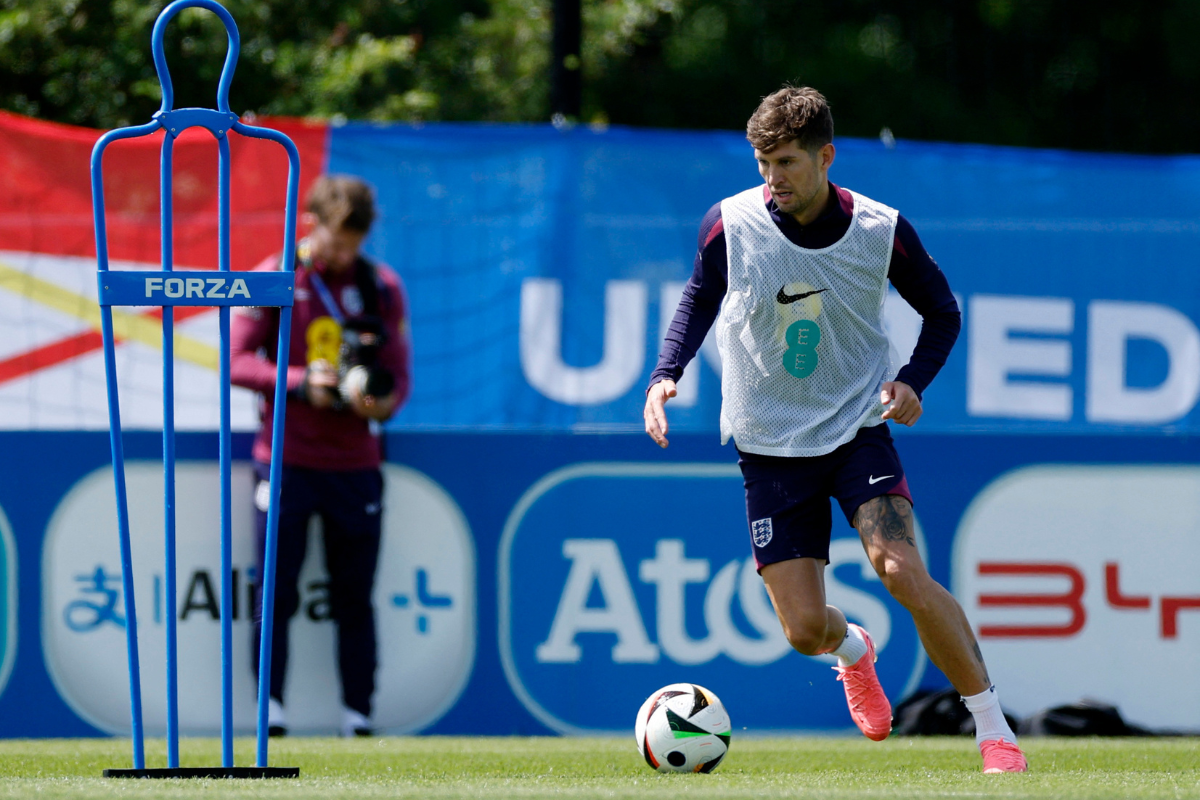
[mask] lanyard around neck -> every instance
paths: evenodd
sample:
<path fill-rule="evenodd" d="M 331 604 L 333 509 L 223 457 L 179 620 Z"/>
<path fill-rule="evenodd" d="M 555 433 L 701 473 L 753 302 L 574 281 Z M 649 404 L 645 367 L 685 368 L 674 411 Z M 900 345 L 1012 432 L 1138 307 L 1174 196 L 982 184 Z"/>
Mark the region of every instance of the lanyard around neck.
<path fill-rule="evenodd" d="M 303 266 L 307 268 L 311 284 L 332 318 L 341 326 L 345 326 L 345 316 L 336 302 L 324 281 L 313 265 L 311 255 L 311 248 L 307 240 L 303 240 L 298 249 L 298 256 Z"/>

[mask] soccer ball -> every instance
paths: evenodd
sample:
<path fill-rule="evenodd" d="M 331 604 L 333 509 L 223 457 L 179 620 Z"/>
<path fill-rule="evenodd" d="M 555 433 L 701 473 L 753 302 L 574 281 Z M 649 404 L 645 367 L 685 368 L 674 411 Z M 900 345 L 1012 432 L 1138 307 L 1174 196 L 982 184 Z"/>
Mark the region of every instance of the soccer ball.
<path fill-rule="evenodd" d="M 635 726 L 635 735 L 640 753 L 651 767 L 660 772 L 712 772 L 728 752 L 731 734 L 730 719 L 722 703 L 711 691 L 695 684 L 679 683 L 669 685 L 651 694 L 638 711 Z"/>

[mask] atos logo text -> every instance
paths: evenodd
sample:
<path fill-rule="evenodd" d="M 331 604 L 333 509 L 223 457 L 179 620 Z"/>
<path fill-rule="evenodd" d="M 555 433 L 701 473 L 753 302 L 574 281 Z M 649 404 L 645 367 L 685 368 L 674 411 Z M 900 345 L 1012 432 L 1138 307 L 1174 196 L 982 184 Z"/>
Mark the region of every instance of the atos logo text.
<path fill-rule="evenodd" d="M 176 278 L 146 277 L 145 282 L 145 298 L 152 298 L 157 292 L 171 299 L 183 298 L 187 299 L 194 298 L 231 299 L 239 297 L 249 299 L 251 296 L 245 280 L 237 277 L 231 281 L 226 278 Z"/>
<path fill-rule="evenodd" d="M 1062 638 L 1074 636 L 1083 630 L 1087 622 L 1087 610 L 1084 603 L 1087 582 L 1083 571 L 1075 565 L 1067 563 L 1038 563 L 980 562 L 977 567 L 979 576 L 1000 576 L 1035 579 L 1056 578 L 1067 581 L 1065 590 L 1057 593 L 980 593 L 976 599 L 980 608 L 1019 607 L 1029 609 L 1064 609 L 1068 615 L 1066 621 L 1053 624 L 981 624 L 978 630 L 981 638 Z M 1178 623 L 1180 611 L 1200 609 L 1200 596 L 1153 596 L 1149 594 L 1126 594 L 1121 586 L 1119 562 L 1107 562 L 1104 566 L 1104 602 L 1110 608 L 1132 612 L 1152 614 L 1156 600 L 1158 607 L 1158 636 L 1163 639 L 1178 639 Z"/>
<path fill-rule="evenodd" d="M 564 466 L 532 485 L 510 514 L 500 546 L 500 643 L 502 664 L 514 692 L 528 710 L 550 729 L 573 734 L 620 731 L 628 727 L 627 708 L 637 708 L 651 689 L 679 680 L 681 668 L 697 684 L 720 687 L 725 704 L 743 709 L 739 724 L 770 730 L 832 730 L 851 726 L 844 697 L 831 672 L 833 657 L 803 658 L 792 651 L 754 562 L 740 470 L 733 464 L 646 464 L 634 462 L 590 462 Z M 876 670 L 885 691 L 900 697 L 914 690 L 926 663 L 911 618 L 888 594 L 852 530 L 839 528 L 831 540 L 825 585 L 828 601 L 871 632 L 881 657 Z M 672 501 L 671 535 L 648 537 L 645 521 L 657 515 L 666 496 Z M 762 703 L 762 686 L 788 685 L 789 702 Z M 597 704 L 589 686 L 604 686 L 606 703 Z"/>
<path fill-rule="evenodd" d="M 640 580 L 655 587 L 655 618 L 658 635 L 657 646 L 649 638 L 616 542 L 609 539 L 566 539 L 561 550 L 571 564 L 547 638 L 535 650 L 540 663 L 575 663 L 583 653 L 575 638 L 580 634 L 608 632 L 616 636 L 611 659 L 617 663 L 656 663 L 662 650 L 676 664 L 704 664 L 723 654 L 739 663 L 758 665 L 772 663 L 792 650 L 781 630 L 751 558 L 730 560 L 712 578 L 709 559 L 687 558 L 683 540 L 665 539 L 656 542 L 655 557 L 639 562 L 637 573 Z M 702 615 L 708 634 L 702 638 L 692 638 L 687 629 L 686 586 L 706 583 Z M 733 601 L 736 593 L 742 613 L 757 635 L 750 637 L 740 632 L 733 620 Z M 603 606 L 588 605 L 594 588 L 603 599 Z M 886 618 L 887 611 L 880 606 L 879 614 Z"/>

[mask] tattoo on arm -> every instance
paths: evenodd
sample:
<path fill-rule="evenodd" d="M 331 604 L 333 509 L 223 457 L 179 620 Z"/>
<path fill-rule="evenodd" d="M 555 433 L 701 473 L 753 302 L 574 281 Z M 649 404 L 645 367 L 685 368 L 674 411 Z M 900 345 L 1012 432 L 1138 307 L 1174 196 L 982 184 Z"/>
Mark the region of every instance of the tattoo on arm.
<path fill-rule="evenodd" d="M 915 547 L 915 541 L 912 534 L 913 527 L 911 507 L 907 499 L 894 495 L 885 495 L 873 499 L 860 506 L 855 515 L 854 523 L 864 540 L 870 540 L 877 537 L 886 541 L 905 541 L 910 545 Z"/>

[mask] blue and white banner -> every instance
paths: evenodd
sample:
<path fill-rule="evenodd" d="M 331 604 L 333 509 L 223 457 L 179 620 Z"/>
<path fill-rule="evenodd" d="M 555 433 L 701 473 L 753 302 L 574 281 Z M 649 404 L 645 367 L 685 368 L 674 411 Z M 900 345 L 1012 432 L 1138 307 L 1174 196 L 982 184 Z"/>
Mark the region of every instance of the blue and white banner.
<path fill-rule="evenodd" d="M 393 424 L 397 429 L 436 428 L 628 429 L 640 427 L 640 409 L 660 341 L 692 266 L 699 220 L 712 204 L 759 181 L 749 146 L 739 134 L 437 125 L 420 127 L 348 125 L 331 133 L 330 169 L 364 174 L 378 189 L 383 217 L 368 246 L 405 276 L 412 297 L 416 371 L 414 399 Z M 901 209 L 950 280 L 964 312 L 964 330 L 947 366 L 927 394 L 922 429 L 928 432 L 1104 433 L 1200 430 L 1200 270 L 1200 158 L 1078 154 L 991 147 L 840 139 L 832 180 Z M 694 363 L 672 408 L 675 430 L 716 431 L 720 363 L 709 346 Z M 887 313 L 889 332 L 901 352 L 914 344 L 921 320 L 894 294 Z"/>
<path fill-rule="evenodd" d="M 641 435 L 504 434 L 397 433 L 388 437 L 383 547 L 374 598 L 381 650 L 374 722 L 387 731 L 463 734 L 629 733 L 644 697 L 669 682 L 697 681 L 722 697 L 737 731 L 853 731 L 843 694 L 829 661 L 790 652 L 753 566 L 741 481 L 729 451 L 708 434 L 678 434 L 665 452 Z M 914 496 L 920 548 L 933 577 L 954 592 L 969 618 L 1007 709 L 1021 716 L 1087 696 L 1115 703 L 1129 720 L 1148 727 L 1197 730 L 1200 690 L 1143 680 L 1146 661 L 1172 663 L 1184 674 L 1200 669 L 1200 595 L 1193 578 L 1200 566 L 1200 440 L 1190 436 L 911 435 L 898 444 Z M 129 722 L 121 585 L 106 433 L 0 433 L 0 581 L 0 737 L 122 734 Z M 181 660 L 181 725 L 190 734 L 213 733 L 219 699 L 216 434 L 180 436 L 177 605 Z M 947 680 L 921 652 L 910 616 L 891 599 L 865 560 L 861 545 L 836 508 L 827 589 L 830 600 L 871 631 L 878 648 L 877 670 L 893 704 L 915 689 L 943 689 Z M 151 732 L 165 725 L 161 481 L 157 433 L 126 434 L 146 723 Z M 315 532 L 301 580 L 302 607 L 291 625 L 294 650 L 286 696 L 297 732 L 332 732 L 338 725 L 339 698 L 325 575 Z M 245 732 L 252 724 L 254 694 L 249 647 L 253 482 L 247 463 L 238 460 L 234 487 L 235 723 Z M 238 434 L 234 452 L 246 458 L 251 438 Z M 72 459 L 46 459 L 47 452 L 71 452 Z"/>
<path fill-rule="evenodd" d="M 699 220 L 715 202 L 760 182 L 748 143 L 737 133 L 449 124 L 420 126 L 351 124 L 328 129 L 328 169 L 361 174 L 377 188 L 380 217 L 367 242 L 369 252 L 394 266 L 407 283 L 412 311 L 415 394 L 391 425 L 394 430 L 640 430 L 644 390 L 695 255 Z M 831 179 L 901 210 L 947 275 L 964 313 L 964 330 L 945 368 L 926 394 L 925 432 L 1139 433 L 1200 431 L 1200 270 L 1200 158 L 1083 154 L 963 145 L 838 139 Z M 0 429 L 103 429 L 106 422 L 99 341 L 95 275 L 89 223 L 70 236 L 52 227 L 76 216 L 32 201 L 4 218 L 19 236 L 0 257 Z M 183 430 L 215 428 L 216 322 L 210 308 L 196 307 L 176 314 L 181 385 L 177 422 Z M 153 428 L 161 423 L 157 320 L 134 308 L 116 310 L 130 423 Z M 674 430 L 717 433 L 720 362 L 710 342 L 689 369 L 671 406 Z M 250 288 L 164 282 L 158 289 L 133 274 L 140 298 L 174 295 L 187 304 L 242 301 Z M 885 309 L 888 332 L 900 353 L 911 350 L 921 319 L 893 293 Z M 257 262 L 276 239 L 257 234 L 235 253 L 243 267 Z M 156 245 L 128 249 L 118 268 L 155 269 Z M 253 429 L 256 409 L 249 392 L 236 392 L 235 427 Z M 235 235 L 271 217 L 254 214 L 234 219 Z M 326 138 L 314 138 L 309 173 L 319 171 Z M 267 184 L 252 161 L 243 167 L 248 187 Z M 193 247 L 179 263 L 194 266 L 203 253 Z M 36 164 L 39 151 L 30 144 L 22 158 Z M 180 243 L 210 241 L 212 236 L 194 233 Z M 47 187 L 37 197 L 62 197 Z"/>

